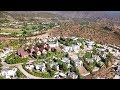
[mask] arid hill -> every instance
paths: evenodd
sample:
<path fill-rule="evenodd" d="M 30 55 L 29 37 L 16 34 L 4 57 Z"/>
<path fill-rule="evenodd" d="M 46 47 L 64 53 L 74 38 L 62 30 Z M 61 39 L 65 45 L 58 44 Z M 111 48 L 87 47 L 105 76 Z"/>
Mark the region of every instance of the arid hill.
<path fill-rule="evenodd" d="M 116 35 L 115 31 L 110 31 L 102 29 L 101 28 L 100 26 L 96 28 L 94 28 L 91 26 L 80 26 L 79 24 L 69 23 L 65 23 L 65 24 L 61 26 L 62 27 L 56 29 L 56 30 L 51 31 L 51 35 L 54 36 L 59 36 L 57 35 L 64 36 L 79 36 L 83 38 L 90 39 L 99 43 L 104 44 L 111 44 L 120 45 L 120 36 L 118 32 L 120 31 L 116 31 L 117 33 Z"/>

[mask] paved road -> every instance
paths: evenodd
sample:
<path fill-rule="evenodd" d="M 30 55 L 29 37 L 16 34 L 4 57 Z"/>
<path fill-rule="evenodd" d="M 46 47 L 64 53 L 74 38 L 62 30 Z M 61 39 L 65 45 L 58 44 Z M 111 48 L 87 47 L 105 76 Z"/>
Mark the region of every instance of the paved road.
<path fill-rule="evenodd" d="M 32 75 L 25 71 L 22 67 L 22 65 L 18 65 L 18 69 L 27 77 L 31 79 L 43 79 L 39 77 L 36 77 Z"/>

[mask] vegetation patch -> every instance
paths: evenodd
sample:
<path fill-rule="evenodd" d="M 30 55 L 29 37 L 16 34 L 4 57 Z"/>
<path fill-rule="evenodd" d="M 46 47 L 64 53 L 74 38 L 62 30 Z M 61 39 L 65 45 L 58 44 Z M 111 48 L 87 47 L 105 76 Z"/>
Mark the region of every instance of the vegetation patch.
<path fill-rule="evenodd" d="M 7 58 L 5 60 L 6 63 L 11 64 L 24 63 L 28 61 L 28 58 L 22 58 L 18 56 L 15 55 L 15 53 L 13 53 L 9 56 L 7 56 Z"/>

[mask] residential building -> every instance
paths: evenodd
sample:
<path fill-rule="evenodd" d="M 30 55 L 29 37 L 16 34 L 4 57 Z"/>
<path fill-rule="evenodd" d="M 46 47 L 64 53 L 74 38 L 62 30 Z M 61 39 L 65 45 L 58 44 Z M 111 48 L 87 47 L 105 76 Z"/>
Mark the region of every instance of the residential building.
<path fill-rule="evenodd" d="M 34 69 L 34 65 L 31 63 L 27 63 L 29 64 L 26 64 L 25 68 L 29 70 L 30 70 Z"/>
<path fill-rule="evenodd" d="M 18 50 L 17 48 L 17 54 L 20 56 L 26 58 L 24 57 L 28 57 L 29 53 L 28 55 L 28 51 L 27 53 L 23 48 L 19 48 Z"/>
<path fill-rule="evenodd" d="M 70 53 L 72 52 L 68 53 L 69 58 L 71 58 L 71 60 L 78 60 L 79 58 L 77 57 L 79 56 L 74 53 Z"/>
<path fill-rule="evenodd" d="M 93 63 L 95 61 L 91 58 L 87 58 L 84 60 L 88 63 Z"/>
<path fill-rule="evenodd" d="M 5 78 L 10 79 L 11 77 L 15 77 L 16 75 L 17 68 L 10 68 L 12 69 L 8 68 L 6 69 L 5 69 L 1 71 L 1 75 L 7 77 Z"/>
<path fill-rule="evenodd" d="M 72 46 L 73 51 L 76 53 L 78 53 L 80 48 L 80 46 L 79 45 L 76 45 Z"/>
<path fill-rule="evenodd" d="M 77 79 L 78 77 L 77 73 L 76 75 L 75 72 L 71 72 L 69 73 L 68 74 L 68 78 L 73 79 Z"/>
<path fill-rule="evenodd" d="M 36 64 L 35 67 L 36 70 L 40 70 L 42 72 L 46 72 L 46 67 L 44 63 L 38 63 L 40 64 Z"/>
<path fill-rule="evenodd" d="M 92 55 L 92 59 L 96 60 L 96 62 L 100 61 L 102 59 L 97 55 Z"/>
<path fill-rule="evenodd" d="M 79 60 L 73 60 L 75 64 L 75 65 L 77 68 L 83 66 L 83 62 Z"/>
<path fill-rule="evenodd" d="M 90 72 L 86 70 L 83 66 L 82 66 L 78 68 L 79 72 L 82 76 L 86 76 L 90 74 Z"/>

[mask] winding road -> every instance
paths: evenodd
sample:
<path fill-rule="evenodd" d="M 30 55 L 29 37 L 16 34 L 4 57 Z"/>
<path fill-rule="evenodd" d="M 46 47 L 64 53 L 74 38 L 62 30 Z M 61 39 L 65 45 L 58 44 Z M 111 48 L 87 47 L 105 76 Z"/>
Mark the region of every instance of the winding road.
<path fill-rule="evenodd" d="M 23 69 L 22 64 L 24 63 L 14 64 L 7 64 L 6 62 L 2 62 L 0 63 L 4 66 L 2 66 L 3 69 L 8 68 L 12 66 L 17 66 L 17 67 L 27 78 L 28 79 L 54 79 L 52 78 L 43 78 L 34 76 L 29 73 Z M 33 62 L 33 60 L 32 60 L 28 62 Z"/>
<path fill-rule="evenodd" d="M 19 67 L 18 68 L 27 78 L 32 79 L 42 79 L 44 78 L 37 77 L 30 74 L 23 69 L 21 64 L 17 66 Z"/>
<path fill-rule="evenodd" d="M 24 63 L 14 64 L 7 64 L 6 62 L 2 62 L 0 63 L 4 66 L 2 66 L 3 69 L 8 68 L 12 66 L 17 66 L 17 67 L 27 78 L 32 79 L 54 79 L 52 78 L 43 78 L 34 76 L 30 74 L 22 68 L 22 64 Z M 29 39 L 33 39 L 37 38 L 41 39 L 46 38 L 50 35 L 50 31 L 52 30 L 48 30 L 47 33 L 41 35 L 29 37 L 26 38 Z M 9 40 L 13 40 L 18 39 L 20 38 L 8 38 L 0 37 L 0 40 L 5 40 L 3 41 Z M 29 60 L 32 61 L 34 60 Z"/>

